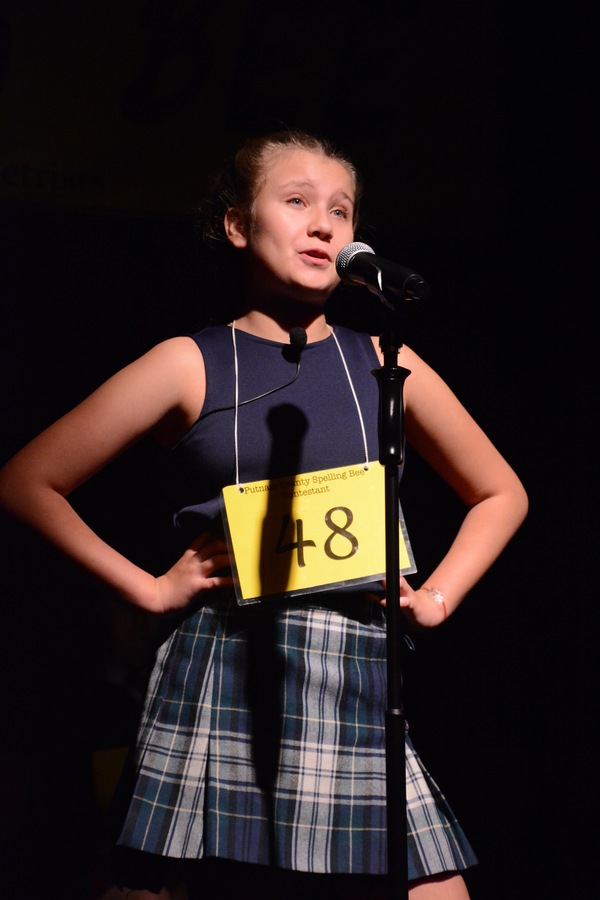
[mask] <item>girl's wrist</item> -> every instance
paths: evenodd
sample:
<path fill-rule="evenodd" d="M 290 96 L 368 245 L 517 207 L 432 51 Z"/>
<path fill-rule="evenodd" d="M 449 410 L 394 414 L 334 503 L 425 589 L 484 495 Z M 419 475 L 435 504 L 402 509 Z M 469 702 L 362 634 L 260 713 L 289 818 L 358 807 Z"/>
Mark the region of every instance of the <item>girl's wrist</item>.
<path fill-rule="evenodd" d="M 432 587 L 423 587 L 421 590 L 433 599 L 435 603 L 439 605 L 442 609 L 444 614 L 444 620 L 446 620 L 448 615 L 447 610 L 445 599 L 442 593 L 439 589 Z"/>

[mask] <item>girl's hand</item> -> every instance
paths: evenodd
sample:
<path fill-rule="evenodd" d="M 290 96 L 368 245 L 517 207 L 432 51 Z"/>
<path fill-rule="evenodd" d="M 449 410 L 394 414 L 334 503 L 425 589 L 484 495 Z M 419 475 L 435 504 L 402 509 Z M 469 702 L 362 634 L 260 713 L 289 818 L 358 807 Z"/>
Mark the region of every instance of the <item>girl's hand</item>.
<path fill-rule="evenodd" d="M 205 531 L 197 537 L 174 565 L 164 574 L 155 579 L 156 595 L 154 610 L 159 613 L 167 613 L 183 609 L 198 595 L 217 588 L 228 587 L 233 585 L 226 542 Z"/>
<path fill-rule="evenodd" d="M 409 585 L 404 576 L 400 576 L 400 606 L 408 627 L 414 631 L 430 629 L 439 625 L 447 618 L 447 611 L 444 602 L 437 602 L 431 591 L 422 588 L 415 590 Z M 380 602 L 385 608 L 386 602 L 384 597 Z M 384 579 L 383 584 L 385 590 L 386 583 Z"/>

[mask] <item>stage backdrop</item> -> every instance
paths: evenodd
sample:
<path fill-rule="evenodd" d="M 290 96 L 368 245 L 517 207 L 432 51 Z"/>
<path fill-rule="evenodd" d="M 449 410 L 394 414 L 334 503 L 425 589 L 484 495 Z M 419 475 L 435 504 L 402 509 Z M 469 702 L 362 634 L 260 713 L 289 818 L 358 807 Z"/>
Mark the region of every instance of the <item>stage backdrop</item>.
<path fill-rule="evenodd" d="M 395 223 L 426 224 L 428 229 L 473 229 L 475 204 L 478 234 L 496 226 L 504 198 L 498 171 L 505 148 L 505 97 L 510 61 L 500 3 L 436 9 L 377 0 L 370 3 L 306 0 L 297 8 L 264 0 L 108 0 L 85 2 L 6 0 L 0 7 L 0 204 L 19 202 L 95 209 L 186 214 L 204 192 L 207 176 L 243 135 L 273 127 L 307 126 L 343 143 L 368 174 L 374 206 Z M 388 182 L 379 193 L 378 181 Z"/>
<path fill-rule="evenodd" d="M 298 15 L 292 17 L 287 5 L 208 0 L 143 0 L 66 3 L 8 0 L 0 12 L 2 32 L 0 181 L 2 201 L 28 201 L 97 208 L 176 213 L 190 211 L 190 198 L 202 194 L 206 168 L 212 169 L 240 136 L 268 123 L 284 125 L 304 120 L 324 129 L 335 115 L 336 93 L 346 81 L 350 85 L 356 23 L 347 4 L 345 17 L 335 5 L 304 1 Z M 375 114 L 382 86 L 378 69 L 361 64 L 361 78 L 351 91 L 357 101 L 371 93 Z M 378 38 L 377 53 L 388 59 L 399 32 L 390 27 Z M 397 12 L 384 17 L 399 26 Z M 388 77 L 384 86 L 386 95 L 393 86 Z"/>

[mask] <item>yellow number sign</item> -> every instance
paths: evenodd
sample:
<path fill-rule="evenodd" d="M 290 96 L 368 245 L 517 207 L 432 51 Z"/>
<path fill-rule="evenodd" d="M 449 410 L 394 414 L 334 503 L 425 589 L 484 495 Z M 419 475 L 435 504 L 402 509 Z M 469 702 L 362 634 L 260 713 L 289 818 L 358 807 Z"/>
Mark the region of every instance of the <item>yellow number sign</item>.
<path fill-rule="evenodd" d="M 367 467 L 360 465 L 325 470 L 289 477 L 228 486 L 222 492 L 224 521 L 234 568 L 238 604 L 256 602 L 265 597 L 305 594 L 333 585 L 359 584 L 383 578 L 386 570 L 385 548 L 384 469 L 377 461 Z M 405 574 L 417 571 L 399 503 L 400 533 L 400 569 Z"/>

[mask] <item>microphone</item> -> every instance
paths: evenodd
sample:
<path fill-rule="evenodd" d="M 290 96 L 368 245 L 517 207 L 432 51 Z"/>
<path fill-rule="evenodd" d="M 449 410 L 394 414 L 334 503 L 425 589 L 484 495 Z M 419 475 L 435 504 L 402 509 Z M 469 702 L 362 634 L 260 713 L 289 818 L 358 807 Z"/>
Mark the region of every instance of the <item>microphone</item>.
<path fill-rule="evenodd" d="M 302 351 L 307 342 L 307 332 L 301 327 L 293 327 L 290 332 L 290 343 L 283 348 L 283 357 L 289 362 L 295 363 L 296 369 L 294 375 L 290 380 L 259 395 L 247 399 L 238 403 L 238 407 L 240 407 L 260 399 L 262 399 L 292 384 L 298 377 L 300 370 L 300 359 Z M 235 408 L 235 404 L 227 406 L 216 408 L 200 416 L 200 420 L 217 412 L 227 411 Z"/>
<path fill-rule="evenodd" d="M 293 327 L 290 331 L 289 339 L 291 343 L 283 349 L 283 354 L 285 359 L 295 363 L 296 367 L 295 373 L 291 379 L 284 384 L 269 390 L 264 393 L 241 402 L 237 405 L 242 406 L 259 399 L 262 399 L 292 384 L 298 377 L 300 369 L 300 359 L 302 351 L 307 342 L 307 334 L 304 328 L 300 327 Z"/>
<path fill-rule="evenodd" d="M 293 355 L 299 360 L 302 351 L 307 342 L 307 334 L 304 328 L 300 327 L 293 327 L 290 332 L 290 345 Z"/>
<path fill-rule="evenodd" d="M 374 250 L 366 244 L 358 242 L 347 244 L 339 253 L 336 260 L 336 270 L 343 283 L 350 285 L 363 285 L 382 299 L 384 303 L 393 307 L 393 303 L 386 294 L 390 293 L 400 299 L 425 299 L 429 294 L 429 287 L 419 274 L 408 268 L 375 255 Z"/>

